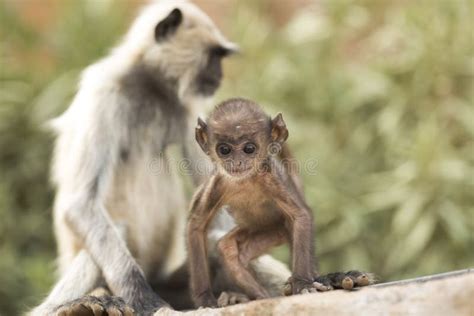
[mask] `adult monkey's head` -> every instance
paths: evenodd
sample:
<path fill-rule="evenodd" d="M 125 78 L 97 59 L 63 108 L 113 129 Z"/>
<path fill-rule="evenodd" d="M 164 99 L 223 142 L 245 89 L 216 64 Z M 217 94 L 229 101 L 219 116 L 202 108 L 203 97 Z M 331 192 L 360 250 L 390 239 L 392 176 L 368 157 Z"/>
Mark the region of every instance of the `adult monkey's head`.
<path fill-rule="evenodd" d="M 176 84 L 179 96 L 183 98 L 191 96 L 211 96 L 219 86 L 222 76 L 222 69 L 221 62 L 223 58 L 237 51 L 237 45 L 229 41 L 225 38 L 206 14 L 195 5 L 185 0 L 178 0 L 170 1 L 166 0 L 156 2 L 146 7 L 133 25 L 126 37 L 123 47 L 136 58 L 148 68 L 160 72 L 167 80 Z"/>

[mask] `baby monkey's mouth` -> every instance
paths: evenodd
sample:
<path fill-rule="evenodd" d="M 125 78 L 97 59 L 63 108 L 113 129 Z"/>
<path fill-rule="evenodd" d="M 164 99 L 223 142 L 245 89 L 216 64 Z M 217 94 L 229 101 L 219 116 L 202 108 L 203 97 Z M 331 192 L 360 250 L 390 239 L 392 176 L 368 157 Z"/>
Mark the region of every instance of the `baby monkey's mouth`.
<path fill-rule="evenodd" d="M 249 166 L 226 166 L 226 171 L 231 175 L 237 176 L 239 175 L 243 175 L 248 173 L 253 169 L 251 165 Z"/>

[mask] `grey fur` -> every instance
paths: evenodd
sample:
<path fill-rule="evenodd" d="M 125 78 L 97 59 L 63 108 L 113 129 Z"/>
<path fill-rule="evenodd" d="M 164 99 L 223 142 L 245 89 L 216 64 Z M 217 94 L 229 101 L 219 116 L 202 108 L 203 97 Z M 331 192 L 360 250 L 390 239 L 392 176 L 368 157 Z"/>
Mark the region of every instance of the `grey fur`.
<path fill-rule="evenodd" d="M 193 128 L 198 115 L 219 83 L 214 82 L 213 91 L 198 88 L 209 61 L 209 43 L 227 50 L 235 49 L 235 45 L 227 41 L 203 12 L 189 2 L 175 0 L 156 3 L 147 7 L 132 26 L 124 41 L 109 56 L 87 68 L 84 72 L 78 92 L 68 110 L 52 123 L 57 135 L 52 172 L 52 178 L 57 190 L 54 208 L 55 233 L 58 244 L 60 279 L 44 302 L 32 311 L 30 315 L 52 315 L 58 306 L 82 297 L 104 281 L 113 294 L 122 298 L 140 314 L 149 314 L 166 304 L 153 291 L 149 283 L 165 281 L 173 272 L 185 263 L 184 235 L 187 207 L 181 182 L 174 169 L 166 168 L 155 176 L 148 166 L 155 159 L 166 166 L 168 145 L 178 144 L 187 158 L 196 160 L 204 157 L 194 140 Z M 156 43 L 155 26 L 177 8 L 183 13 L 183 19 L 170 35 Z M 214 73 L 208 76 L 220 80 L 221 74 Z M 203 177 L 194 172 L 196 184 Z M 278 282 L 287 275 L 278 272 Z"/>

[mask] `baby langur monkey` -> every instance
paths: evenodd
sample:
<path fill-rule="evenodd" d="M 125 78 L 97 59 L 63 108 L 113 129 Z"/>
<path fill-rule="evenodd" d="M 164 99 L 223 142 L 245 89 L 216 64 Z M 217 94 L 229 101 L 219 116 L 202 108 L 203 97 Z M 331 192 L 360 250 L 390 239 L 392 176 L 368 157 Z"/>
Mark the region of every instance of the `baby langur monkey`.
<path fill-rule="evenodd" d="M 363 285 L 368 279 L 367 274 L 357 273 L 353 279 L 349 274 L 337 273 L 333 276 L 341 280 L 329 280 L 329 276 L 323 277 L 322 283 L 314 281 L 318 276 L 315 270 L 314 240 L 312 211 L 305 201 L 301 190 L 278 157 L 279 152 L 288 137 L 288 131 L 281 114 L 272 119 L 264 113 L 256 103 L 243 99 L 231 99 L 218 105 L 210 115 L 207 123 L 199 119 L 196 131 L 196 139 L 204 152 L 211 157 L 216 166 L 216 171 L 198 190 L 193 199 L 188 226 L 188 243 L 191 292 L 192 298 L 196 306 L 221 306 L 212 291 L 208 263 L 206 239 L 208 226 L 219 209 L 226 207 L 236 223 L 236 227 L 219 240 L 218 245 L 219 254 L 228 276 L 250 299 L 261 299 L 270 297 L 269 293 L 256 279 L 249 266 L 250 261 L 260 256 L 273 247 L 289 241 L 292 251 L 292 275 L 288 281 L 286 290 L 295 294 L 329 290 L 336 281 L 343 287 L 353 280 L 352 286 Z"/>
<path fill-rule="evenodd" d="M 217 106 L 211 114 L 207 123 L 199 119 L 196 131 L 196 138 L 203 151 L 208 154 L 217 166 L 217 171 L 198 191 L 195 196 L 188 225 L 188 242 L 192 298 L 197 306 L 217 306 L 217 301 L 212 292 L 208 269 L 205 238 L 208 225 L 220 208 L 227 207 L 237 226 L 217 242 L 221 259 L 230 277 L 251 299 L 262 299 L 270 296 L 264 287 L 258 283 L 249 267 L 249 262 L 271 248 L 289 240 L 292 246 L 293 255 L 291 285 L 292 293 L 315 292 L 319 285 L 314 283 L 313 223 L 311 211 L 283 166 L 275 156 L 289 135 L 281 114 L 271 119 L 253 102 L 240 99 L 232 99 Z"/>

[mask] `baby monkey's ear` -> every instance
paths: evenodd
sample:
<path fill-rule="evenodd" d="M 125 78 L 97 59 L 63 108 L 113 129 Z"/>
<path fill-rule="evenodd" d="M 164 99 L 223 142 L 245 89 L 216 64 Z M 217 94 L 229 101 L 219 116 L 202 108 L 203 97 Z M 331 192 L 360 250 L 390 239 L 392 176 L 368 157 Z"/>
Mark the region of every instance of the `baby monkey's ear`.
<path fill-rule="evenodd" d="M 289 134 L 284 121 L 281 113 L 278 113 L 274 119 L 272 119 L 271 124 L 271 137 L 274 142 L 282 143 L 286 141 L 288 137 Z"/>
<path fill-rule="evenodd" d="M 208 143 L 207 128 L 207 124 L 200 118 L 198 118 L 197 126 L 195 130 L 195 136 L 196 140 L 202 149 L 206 154 L 209 154 Z"/>

